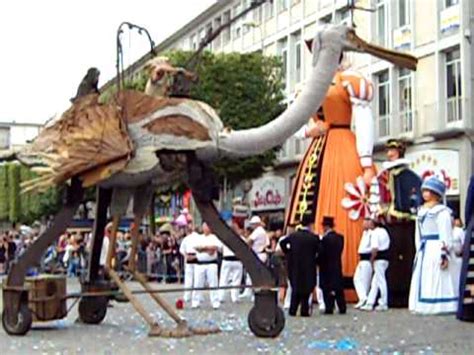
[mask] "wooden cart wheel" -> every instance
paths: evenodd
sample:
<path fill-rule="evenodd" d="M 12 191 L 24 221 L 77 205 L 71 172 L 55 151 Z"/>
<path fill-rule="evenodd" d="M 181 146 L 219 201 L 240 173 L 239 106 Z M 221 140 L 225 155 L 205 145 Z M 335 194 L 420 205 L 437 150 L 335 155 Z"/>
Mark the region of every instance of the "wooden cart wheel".
<path fill-rule="evenodd" d="M 248 321 L 249 327 L 253 334 L 259 337 L 274 338 L 278 336 L 284 328 L 285 322 L 285 318 L 283 310 L 279 307 L 277 307 L 274 322 L 270 325 L 262 324 L 262 318 L 255 305 L 250 311 L 248 317 Z"/>
<path fill-rule="evenodd" d="M 86 324 L 98 324 L 102 322 L 106 315 L 108 302 L 108 297 L 102 296 L 92 297 L 94 296 L 87 296 L 80 299 L 78 309 L 79 317 L 82 322 Z"/>
<path fill-rule="evenodd" d="M 27 303 L 21 303 L 19 309 L 16 319 L 16 321 L 13 321 L 13 315 L 9 313 L 11 312 L 10 308 L 5 308 L 2 314 L 2 325 L 7 334 L 12 335 L 18 335 L 22 336 L 26 334 L 31 328 L 32 324 L 32 314 L 29 308 Z"/>

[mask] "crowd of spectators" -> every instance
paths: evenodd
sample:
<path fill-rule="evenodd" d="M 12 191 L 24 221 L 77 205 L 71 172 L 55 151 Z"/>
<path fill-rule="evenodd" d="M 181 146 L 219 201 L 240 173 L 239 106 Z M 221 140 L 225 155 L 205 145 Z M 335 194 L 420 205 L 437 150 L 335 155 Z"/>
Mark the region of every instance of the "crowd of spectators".
<path fill-rule="evenodd" d="M 168 283 L 183 282 L 184 264 L 183 256 L 178 251 L 183 238 L 193 230 L 190 226 L 179 226 L 167 223 L 161 226 L 154 236 L 144 230 L 140 231 L 139 237 L 137 266 L 139 271 L 147 275 L 149 280 Z M 66 232 L 59 238 L 58 242 L 48 248 L 41 261 L 40 266 L 29 270 L 28 275 L 35 275 L 40 273 L 65 274 L 69 277 L 79 276 L 86 271 L 91 245 L 91 232 Z M 39 229 L 30 229 L 27 233 L 11 229 L 0 234 L 0 276 L 7 274 L 12 262 L 30 245 L 35 241 L 39 234 Z M 124 267 L 129 260 L 131 249 L 131 235 L 129 230 L 119 230 L 117 235 L 115 268 L 119 271 L 125 271 Z M 273 256 L 278 240 L 281 236 L 281 230 L 268 231 L 268 244 L 265 250 L 269 257 L 267 259 L 269 264 L 278 266 L 278 258 Z M 244 237 L 249 235 L 250 231 L 244 232 Z"/>

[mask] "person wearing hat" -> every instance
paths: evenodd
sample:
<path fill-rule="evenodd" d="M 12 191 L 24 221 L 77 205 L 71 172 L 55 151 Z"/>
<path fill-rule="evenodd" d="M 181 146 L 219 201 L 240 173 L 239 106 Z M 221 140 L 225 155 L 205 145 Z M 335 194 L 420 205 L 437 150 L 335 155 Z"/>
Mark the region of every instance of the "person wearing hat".
<path fill-rule="evenodd" d="M 319 237 L 311 232 L 310 225 L 312 221 L 310 216 L 306 215 L 303 219 L 300 228 L 280 241 L 279 245 L 287 260 L 287 270 L 291 288 L 291 295 L 289 311 L 289 316 L 296 316 L 299 307 L 300 309 L 300 316 L 305 317 L 310 317 L 310 296 L 316 285 L 316 273 L 317 257 L 320 247 L 320 242 Z"/>
<path fill-rule="evenodd" d="M 453 237 L 452 233 L 451 210 L 441 202 L 444 197 L 446 189 L 445 183 L 433 176 L 424 181 L 422 187 L 422 193 L 424 204 L 418 211 L 415 242 L 416 246 L 416 253 L 409 298 L 409 310 L 414 313 L 421 314 L 443 314 L 456 312 L 459 291 L 454 288 L 453 275 L 450 269 L 450 262 Z"/>
<path fill-rule="evenodd" d="M 421 179 L 414 171 L 409 168 L 410 161 L 405 158 L 406 146 L 404 141 L 396 139 L 389 139 L 385 145 L 387 161 L 383 163 L 382 169 L 379 173 L 377 178 L 380 194 L 380 208 L 377 216 L 384 221 L 390 237 L 389 265 L 387 272 L 387 279 L 389 294 L 388 303 L 390 307 L 407 307 L 411 278 L 411 273 L 415 252 L 414 238 L 415 230 L 415 222 L 417 210 L 422 201 L 421 194 Z"/>
<path fill-rule="evenodd" d="M 367 184 L 376 176 L 373 158 L 373 149 L 375 134 L 375 126 L 371 106 L 374 90 L 373 84 L 360 73 L 353 70 L 346 70 L 341 66 L 335 75 L 319 110 L 311 117 L 304 131 L 300 132 L 303 138 L 312 139 L 298 169 L 286 216 L 286 226 L 295 223 L 299 224 L 303 215 L 308 214 L 312 216 L 316 234 L 323 234 L 322 224 L 323 216 L 333 216 L 338 233 L 344 235 L 345 245 L 342 257 L 343 273 L 348 282 L 353 276 L 357 263 L 357 247 L 362 231 L 363 219 L 353 221 L 340 202 L 345 197 L 346 191 L 344 187 L 349 183 L 355 183 L 361 175 Z M 309 50 L 313 49 L 312 43 L 307 43 Z M 349 290 L 347 296 L 356 296 Z"/>
<path fill-rule="evenodd" d="M 334 217 L 323 216 L 322 226 L 324 231 L 321 244 L 321 250 L 318 258 L 319 272 L 320 288 L 322 289 L 325 306 L 324 314 L 333 314 L 335 301 L 340 314 L 346 314 L 346 303 L 344 293 L 344 280 L 342 270 L 342 255 L 344 247 L 344 237 L 334 231 Z"/>
<path fill-rule="evenodd" d="M 263 223 L 260 217 L 256 215 L 251 217 L 249 223 L 249 227 L 251 231 L 250 236 L 246 239 L 248 244 L 257 256 L 263 263 L 267 262 L 267 257 L 266 249 L 269 244 L 269 239 Z M 252 293 L 251 288 L 246 288 L 244 292 L 239 296 L 242 298 L 251 297 Z M 246 285 L 251 285 L 251 280 L 249 275 L 247 273 L 246 278 Z"/>

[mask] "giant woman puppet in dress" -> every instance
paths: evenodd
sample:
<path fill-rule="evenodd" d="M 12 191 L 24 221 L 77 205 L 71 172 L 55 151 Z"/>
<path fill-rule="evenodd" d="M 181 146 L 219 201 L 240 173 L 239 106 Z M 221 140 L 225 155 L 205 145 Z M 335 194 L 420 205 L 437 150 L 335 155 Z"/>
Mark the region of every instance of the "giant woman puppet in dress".
<path fill-rule="evenodd" d="M 321 107 L 317 115 L 311 117 L 303 135 L 312 141 L 300 164 L 294 184 L 293 191 L 286 219 L 286 225 L 299 224 L 305 214 L 313 218 L 316 231 L 321 234 L 320 228 L 324 216 L 334 217 L 336 231 L 344 236 L 343 267 L 343 274 L 349 286 L 358 260 L 357 248 L 362 234 L 362 215 L 357 219 L 341 205 L 346 193 L 345 186 L 359 181 L 359 185 L 365 182 L 368 186 L 375 175 L 372 154 L 374 139 L 374 124 L 370 105 L 374 91 L 372 83 L 357 72 L 339 69 L 336 73 Z M 353 123 L 355 127 L 355 133 L 350 128 Z M 311 43 L 307 42 L 308 47 L 311 48 Z"/>

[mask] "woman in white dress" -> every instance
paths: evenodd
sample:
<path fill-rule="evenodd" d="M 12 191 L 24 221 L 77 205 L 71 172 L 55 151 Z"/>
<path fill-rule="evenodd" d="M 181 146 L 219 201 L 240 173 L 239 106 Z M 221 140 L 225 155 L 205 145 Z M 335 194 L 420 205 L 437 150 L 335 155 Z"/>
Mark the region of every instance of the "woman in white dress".
<path fill-rule="evenodd" d="M 415 240 L 416 248 L 416 253 L 409 297 L 409 310 L 418 314 L 443 314 L 456 312 L 457 306 L 458 291 L 455 287 L 450 256 L 453 244 L 451 213 L 450 209 L 441 203 L 445 193 L 445 184 L 435 177 L 430 177 L 422 184 L 422 192 L 425 203 L 418 212 Z"/>

